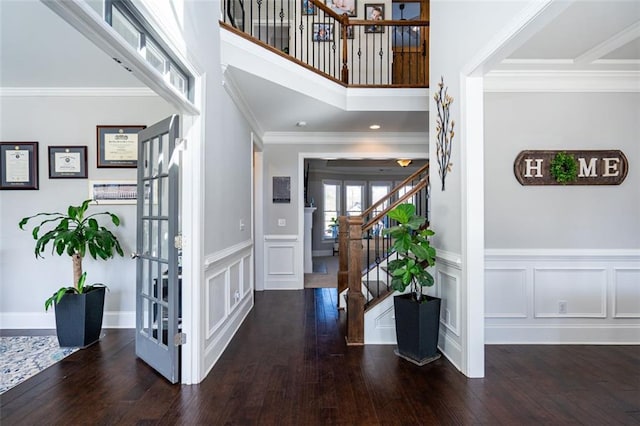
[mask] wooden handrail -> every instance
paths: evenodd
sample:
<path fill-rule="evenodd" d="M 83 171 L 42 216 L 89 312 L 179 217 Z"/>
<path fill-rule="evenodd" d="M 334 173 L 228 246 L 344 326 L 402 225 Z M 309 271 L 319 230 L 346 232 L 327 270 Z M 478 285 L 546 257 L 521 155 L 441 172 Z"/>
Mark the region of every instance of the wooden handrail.
<path fill-rule="evenodd" d="M 392 197 L 397 192 L 408 183 L 413 180 L 421 174 L 426 171 L 428 171 L 429 164 L 428 160 L 425 165 L 411 175 L 391 190 L 389 193 L 366 209 L 361 215 L 364 218 L 369 214 L 376 208 Z"/>
<path fill-rule="evenodd" d="M 418 192 L 426 187 L 429 180 L 427 175 L 426 177 L 422 179 L 409 191 L 395 201 L 373 218 L 367 223 L 363 225 L 362 230 L 366 231 L 372 228 L 380 219 L 388 214 L 388 212 L 395 208 L 398 205 L 402 203 L 406 200 L 410 198 Z"/>

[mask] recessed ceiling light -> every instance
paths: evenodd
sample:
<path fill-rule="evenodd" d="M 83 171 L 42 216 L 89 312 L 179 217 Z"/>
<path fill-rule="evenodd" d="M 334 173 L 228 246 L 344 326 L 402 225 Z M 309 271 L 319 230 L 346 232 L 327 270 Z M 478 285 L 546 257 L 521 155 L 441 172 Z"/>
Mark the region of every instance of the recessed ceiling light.
<path fill-rule="evenodd" d="M 307 124 L 307 122 L 305 121 L 298 121 L 296 124 L 297 127 L 305 127 Z"/>
<path fill-rule="evenodd" d="M 378 124 L 373 124 L 368 127 L 373 130 L 377 130 L 381 128 L 382 127 Z"/>

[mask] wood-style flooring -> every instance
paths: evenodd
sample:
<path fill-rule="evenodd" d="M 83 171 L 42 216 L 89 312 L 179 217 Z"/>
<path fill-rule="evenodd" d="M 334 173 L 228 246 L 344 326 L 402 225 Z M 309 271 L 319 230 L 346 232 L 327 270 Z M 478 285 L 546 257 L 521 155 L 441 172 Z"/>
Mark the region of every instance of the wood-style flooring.
<path fill-rule="evenodd" d="M 0 396 L 0 425 L 99 425 L 168 424 L 201 425 L 466 425 L 623 425 L 640 424 L 640 346 L 486 346 L 486 379 L 467 379 L 445 357 L 422 368 L 394 356 L 392 346 L 346 347 L 341 329 L 343 321 L 336 309 L 335 289 L 308 289 L 300 291 L 261 292 L 256 294 L 255 307 L 214 368 L 201 384 L 191 386 L 171 385 L 135 356 L 133 330 L 108 330 L 100 342 L 74 354 Z"/>

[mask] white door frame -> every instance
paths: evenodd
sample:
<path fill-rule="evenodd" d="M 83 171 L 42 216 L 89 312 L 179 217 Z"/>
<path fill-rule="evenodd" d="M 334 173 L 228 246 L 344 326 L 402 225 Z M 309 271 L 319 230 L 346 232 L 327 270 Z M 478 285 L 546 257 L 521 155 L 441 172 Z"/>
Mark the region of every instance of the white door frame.
<path fill-rule="evenodd" d="M 195 102 L 193 103 L 183 97 L 170 85 L 133 49 L 122 42 L 122 38 L 84 2 L 61 2 L 57 0 L 40 0 L 46 5 L 99 48 L 112 57 L 119 58 L 123 64 L 135 71 L 138 78 L 153 91 L 176 108 L 176 112 L 182 116 L 182 138 L 188 140 L 187 144 L 182 144 L 182 151 L 179 155 L 182 165 L 181 188 L 181 215 L 183 242 L 182 267 L 183 281 L 190 284 L 183 286 L 182 312 L 191 314 L 182 318 L 182 331 L 187 334 L 187 343 L 182 346 L 181 384 L 197 383 L 200 378 L 201 363 L 200 338 L 200 316 L 201 312 L 199 296 L 204 274 L 202 264 L 203 243 L 201 238 L 203 227 L 203 198 L 204 188 L 201 177 L 203 166 L 202 146 L 204 139 L 204 124 L 200 114 L 204 109 L 205 74 L 174 47 L 176 45 L 148 11 L 141 10 L 168 47 L 169 53 L 179 59 L 189 74 L 193 76 Z"/>

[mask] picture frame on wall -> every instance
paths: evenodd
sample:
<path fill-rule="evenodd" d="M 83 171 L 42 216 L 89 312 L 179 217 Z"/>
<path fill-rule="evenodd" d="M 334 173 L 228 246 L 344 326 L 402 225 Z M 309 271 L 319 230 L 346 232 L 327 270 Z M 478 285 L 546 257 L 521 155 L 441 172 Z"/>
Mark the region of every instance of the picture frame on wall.
<path fill-rule="evenodd" d="M 290 203 L 291 199 L 291 177 L 287 176 L 274 176 L 272 179 L 273 189 L 272 187 L 273 194 L 273 198 L 272 196 L 273 203 Z"/>
<path fill-rule="evenodd" d="M 49 178 L 54 179 L 73 178 L 84 179 L 88 178 L 87 159 L 87 146 L 48 146 L 49 168 Z"/>
<path fill-rule="evenodd" d="M 96 125 L 97 145 L 97 168 L 137 168 L 138 143 L 138 132 L 146 128 L 146 125 Z"/>
<path fill-rule="evenodd" d="M 137 182 L 134 180 L 117 180 L 113 181 L 107 180 L 91 180 L 89 183 L 89 198 L 96 204 L 136 204 L 137 200 Z"/>
<path fill-rule="evenodd" d="M 39 190 L 38 162 L 38 142 L 0 142 L 0 190 Z"/>
<path fill-rule="evenodd" d="M 311 1 L 307 0 L 301 0 L 301 14 L 304 15 L 316 15 L 317 11 L 316 7 Z"/>
<path fill-rule="evenodd" d="M 365 19 L 369 21 L 376 21 L 385 19 L 385 12 L 384 14 L 385 6 L 383 3 L 370 3 L 365 5 Z M 364 31 L 366 33 L 384 33 L 385 29 L 384 26 L 378 25 L 366 25 Z"/>
<path fill-rule="evenodd" d="M 334 23 L 313 23 L 313 42 L 320 42 L 333 41 L 333 35 Z"/>
<path fill-rule="evenodd" d="M 326 0 L 325 3 L 326 5 L 339 15 L 348 14 L 346 15 L 350 17 L 354 17 L 357 15 L 356 0 Z"/>

